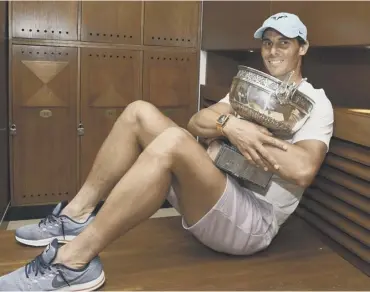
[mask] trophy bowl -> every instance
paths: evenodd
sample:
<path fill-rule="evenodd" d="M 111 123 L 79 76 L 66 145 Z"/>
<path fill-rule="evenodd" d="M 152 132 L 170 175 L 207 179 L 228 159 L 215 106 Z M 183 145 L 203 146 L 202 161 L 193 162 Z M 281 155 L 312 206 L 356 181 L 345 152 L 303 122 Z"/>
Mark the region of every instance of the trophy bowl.
<path fill-rule="evenodd" d="M 276 135 L 289 136 L 298 131 L 304 124 L 310 115 L 315 102 L 299 90 L 299 84 L 289 83 L 290 75 L 287 79 L 282 81 L 274 77 L 255 69 L 239 65 L 237 74 L 233 79 L 229 94 L 230 103 L 234 111 L 239 117 L 256 123 L 267 128 Z"/>
<path fill-rule="evenodd" d="M 282 81 L 274 77 L 252 68 L 240 65 L 238 73 L 233 79 L 229 94 L 229 98 L 231 106 L 235 112 L 235 116 L 258 124 L 268 129 L 277 136 L 281 138 L 292 135 L 302 127 L 309 117 L 314 105 L 314 101 L 300 91 L 299 88 L 300 84 L 291 83 L 289 82 L 293 72 L 288 75 L 286 79 Z M 221 143 L 221 146 L 215 159 L 215 165 L 219 168 L 235 177 L 245 186 L 251 187 L 251 183 L 259 187 L 266 188 L 269 184 L 273 176 L 272 172 L 263 170 L 249 163 L 236 147 L 227 141 Z"/>

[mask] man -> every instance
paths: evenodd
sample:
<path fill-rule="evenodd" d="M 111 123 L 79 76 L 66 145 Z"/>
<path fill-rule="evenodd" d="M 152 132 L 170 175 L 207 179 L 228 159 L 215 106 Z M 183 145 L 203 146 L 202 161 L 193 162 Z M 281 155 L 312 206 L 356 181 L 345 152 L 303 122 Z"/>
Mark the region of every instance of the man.
<path fill-rule="evenodd" d="M 16 239 L 20 242 L 35 246 L 48 245 L 42 254 L 24 267 L 0 278 L 0 290 L 54 290 L 58 289 L 81 290 L 97 289 L 104 283 L 105 277 L 98 255 L 107 245 L 154 214 L 166 199 L 183 215 L 183 227 L 188 230 L 202 243 L 215 251 L 238 255 L 249 255 L 268 247 L 284 222 L 296 208 L 304 190 L 313 180 L 327 152 L 333 128 L 333 112 L 332 107 L 323 90 L 316 90 L 307 82 L 303 82 L 300 89 L 316 102 L 311 116 L 302 128 L 291 139 L 284 141 L 275 138 L 264 128 L 232 116 L 225 123 L 216 125 L 220 116 L 231 113 L 228 96 L 216 104 L 195 114 L 189 122 L 188 129 L 192 134 L 206 138 L 226 137 L 253 163 L 274 172 L 272 182 L 264 194 L 241 187 L 232 177 L 226 175 L 216 167 L 208 154 L 189 133 L 161 114 L 153 105 L 140 101 L 130 104 L 119 118 L 98 153 L 90 174 L 79 192 L 68 205 L 59 204 L 52 214 L 38 224 L 23 227 L 16 231 Z M 301 61 L 308 48 L 306 28 L 296 15 L 281 13 L 267 19 L 261 28 L 256 31 L 255 37 L 262 40 L 262 57 L 266 68 L 272 76 L 283 79 L 294 70 L 293 82 L 301 81 Z M 95 206 L 106 194 L 110 194 L 97 216 L 94 211 Z M 57 240 L 68 243 L 59 247 Z"/>

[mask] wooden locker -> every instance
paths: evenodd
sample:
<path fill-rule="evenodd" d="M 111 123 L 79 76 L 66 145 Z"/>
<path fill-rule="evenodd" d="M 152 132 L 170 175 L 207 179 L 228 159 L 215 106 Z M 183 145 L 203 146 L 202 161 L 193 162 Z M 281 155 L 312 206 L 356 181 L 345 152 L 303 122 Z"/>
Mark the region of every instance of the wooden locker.
<path fill-rule="evenodd" d="M 77 174 L 76 170 L 77 130 L 76 112 L 77 88 L 77 48 L 43 46 L 12 45 L 12 89 L 13 93 L 12 108 L 12 145 L 13 155 L 12 159 L 13 185 L 12 203 L 14 206 L 28 204 L 48 203 L 68 199 L 75 195 Z"/>
<path fill-rule="evenodd" d="M 0 129 L 8 128 L 8 72 L 8 68 L 7 64 L 8 60 L 8 44 L 5 40 L 1 39 L 0 40 L 0 66 L 1 64 L 0 73 Z"/>
<path fill-rule="evenodd" d="M 77 40 L 78 36 L 77 35 L 78 11 L 79 3 L 78 1 L 11 1 L 12 13 L 11 17 L 12 33 L 12 38 L 19 38 L 44 39 L 67 40 Z"/>
<path fill-rule="evenodd" d="M 7 129 L 0 129 L 0 163 L 1 161 L 0 168 L 0 218 L 2 218 L 9 202 L 9 184 L 8 151 L 8 133 Z"/>
<path fill-rule="evenodd" d="M 193 1 L 150 1 L 145 2 L 144 25 L 144 45 L 168 46 L 187 47 L 197 47 L 198 41 L 199 15 L 199 2 Z"/>
<path fill-rule="evenodd" d="M 91 168 L 96 155 L 103 142 L 107 136 L 117 118 L 126 106 L 133 101 L 141 99 L 141 51 L 136 51 L 116 49 L 90 48 L 83 48 L 81 51 L 81 119 L 85 132 L 81 139 L 80 163 L 81 167 L 80 175 L 81 175 L 80 183 L 84 182 Z"/>
<path fill-rule="evenodd" d="M 141 44 L 141 31 L 142 9 L 142 1 L 82 1 L 81 41 L 114 43 L 133 44 Z"/>
<path fill-rule="evenodd" d="M 186 129 L 190 118 L 195 112 L 192 106 L 187 106 L 189 107 L 169 108 L 163 107 L 159 108 L 162 113 L 166 116 L 168 117 L 178 125 L 181 127 Z"/>
<path fill-rule="evenodd" d="M 186 125 L 191 116 L 197 109 L 198 89 L 197 91 L 198 77 L 197 54 L 193 53 L 175 52 L 165 51 L 163 52 L 144 52 L 144 59 L 143 88 L 143 99 L 157 106 L 176 122 L 183 126 Z"/>

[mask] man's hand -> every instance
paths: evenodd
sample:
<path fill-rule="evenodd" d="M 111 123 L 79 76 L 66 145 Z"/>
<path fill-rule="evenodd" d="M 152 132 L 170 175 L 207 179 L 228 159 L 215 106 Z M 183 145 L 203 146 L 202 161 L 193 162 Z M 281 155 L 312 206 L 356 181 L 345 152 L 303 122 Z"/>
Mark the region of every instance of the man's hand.
<path fill-rule="evenodd" d="M 231 116 L 229 120 L 226 124 L 223 130 L 229 140 L 245 157 L 250 163 L 263 167 L 267 172 L 268 168 L 265 162 L 270 163 L 275 169 L 279 169 L 279 166 L 277 162 L 269 152 L 265 149 L 264 144 L 270 145 L 285 151 L 287 150 L 287 146 L 278 139 L 275 139 L 272 135 L 266 128 L 244 120 Z"/>

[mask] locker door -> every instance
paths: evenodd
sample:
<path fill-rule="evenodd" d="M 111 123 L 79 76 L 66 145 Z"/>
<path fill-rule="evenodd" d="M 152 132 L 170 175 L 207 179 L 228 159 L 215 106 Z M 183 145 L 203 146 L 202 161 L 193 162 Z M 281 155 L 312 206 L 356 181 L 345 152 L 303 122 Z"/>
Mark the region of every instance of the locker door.
<path fill-rule="evenodd" d="M 76 132 L 77 68 L 77 49 L 60 47 L 13 45 L 12 59 L 12 109 L 13 115 L 12 122 L 15 126 L 12 132 L 12 147 L 13 153 L 12 162 L 14 186 L 12 197 L 12 204 L 18 205 L 57 202 L 74 196 L 76 191 L 76 164 L 77 136 Z"/>
<path fill-rule="evenodd" d="M 133 101 L 141 99 L 141 52 L 128 50 L 95 48 L 83 48 L 81 52 L 81 119 L 85 132 L 81 139 L 80 166 L 81 164 L 80 177 L 80 183 L 82 184 L 86 178 L 91 168 L 96 155 L 103 142 L 107 136 L 117 118 L 126 106 Z"/>
<path fill-rule="evenodd" d="M 78 9 L 79 5 L 78 1 L 11 1 L 12 9 L 12 33 L 14 38 L 52 39 L 59 40 L 77 40 Z"/>
<path fill-rule="evenodd" d="M 196 47 L 198 43 L 199 11 L 199 2 L 193 1 L 145 1 L 144 32 L 144 45 L 168 46 L 185 47 Z"/>
<path fill-rule="evenodd" d="M 142 2 L 138 1 L 82 1 L 82 25 L 81 32 L 83 41 L 104 42 L 111 43 L 134 44 L 141 44 L 141 31 L 142 9 Z"/>
<path fill-rule="evenodd" d="M 197 53 L 174 52 L 165 51 L 163 52 L 144 52 L 143 96 L 143 99 L 155 105 L 166 115 L 172 119 L 178 124 L 185 128 L 190 118 L 197 111 L 198 97 L 198 78 Z"/>

